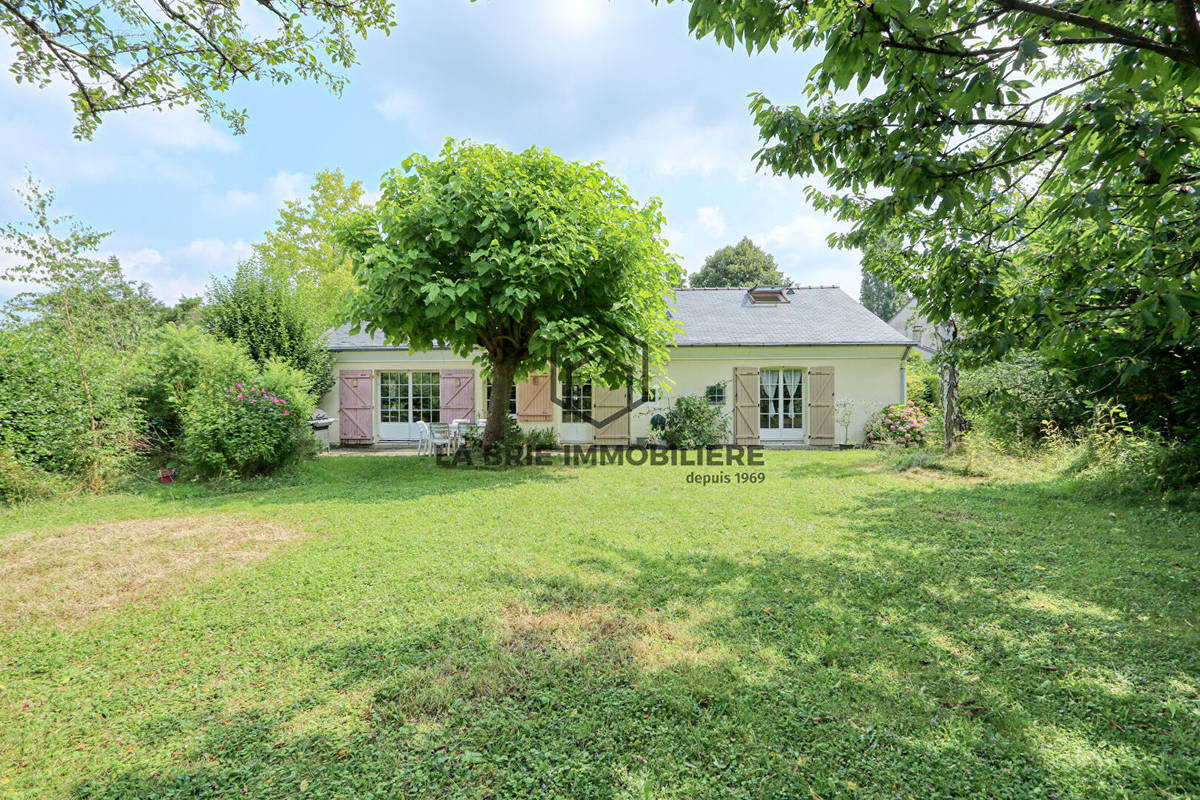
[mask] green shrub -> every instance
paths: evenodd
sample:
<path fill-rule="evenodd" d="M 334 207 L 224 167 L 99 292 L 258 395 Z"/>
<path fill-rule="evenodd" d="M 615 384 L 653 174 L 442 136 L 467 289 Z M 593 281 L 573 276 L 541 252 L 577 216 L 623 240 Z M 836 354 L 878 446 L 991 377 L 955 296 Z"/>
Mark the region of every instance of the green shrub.
<path fill-rule="evenodd" d="M 125 476 L 134 466 L 142 449 L 141 425 L 136 406 L 130 401 L 118 355 L 95 348 L 74 351 L 57 332 L 37 324 L 0 332 L 0 449 L 36 472 L 47 472 L 74 479 L 90 490 L 102 490 Z"/>
<path fill-rule="evenodd" d="M 923 409 L 930 409 L 939 407 L 941 403 L 940 390 L 940 381 L 935 364 L 929 359 L 914 352 L 907 360 L 905 373 L 906 383 L 906 399 L 914 402 Z"/>
<path fill-rule="evenodd" d="M 729 418 L 722 407 L 710 404 L 705 397 L 697 394 L 680 397 L 664 415 L 663 427 L 652 432 L 654 437 L 672 448 L 691 448 L 708 446 L 718 444 L 725 440 L 729 429 Z"/>
<path fill-rule="evenodd" d="M 909 401 L 902 404 L 893 404 L 876 413 L 866 425 L 866 441 L 868 446 L 898 445 L 904 447 L 920 447 L 925 445 L 928 419 L 916 403 Z"/>
<path fill-rule="evenodd" d="M 59 491 L 63 486 L 61 479 L 45 471 L 19 460 L 11 453 L 0 451 L 0 503 L 8 504 L 50 496 Z"/>
<path fill-rule="evenodd" d="M 186 462 L 202 476 L 228 475 L 240 478 L 271 473 L 315 451 L 316 441 L 307 422 L 314 404 L 310 394 L 299 388 L 308 385 L 305 376 L 282 364 L 269 364 L 261 380 L 251 383 L 237 381 L 221 390 L 202 385 L 191 392 L 183 409 L 182 422 L 183 433 L 180 451 Z"/>
<path fill-rule="evenodd" d="M 961 410 L 972 428 L 978 430 L 1008 449 L 1026 450 L 1042 438 L 1043 430 L 1049 427 L 1068 430 L 1087 424 L 1090 405 L 1066 374 L 1048 369 L 1035 355 L 1016 354 L 994 363 L 960 372 L 959 397 Z"/>
<path fill-rule="evenodd" d="M 558 448 L 559 442 L 556 431 L 552 428 L 533 428 L 524 432 L 523 439 L 525 444 L 532 448 Z"/>
<path fill-rule="evenodd" d="M 144 414 L 150 436 L 166 449 L 174 448 L 181 435 L 183 410 L 192 392 L 202 386 L 213 390 L 224 389 L 236 382 L 253 382 L 258 374 L 258 367 L 239 344 L 208 335 L 194 327 L 182 327 L 169 322 L 137 353 L 129 391 L 137 399 Z"/>
<path fill-rule="evenodd" d="M 1080 479 L 1081 488 L 1088 488 L 1101 494 L 1117 496 L 1149 493 L 1194 501 L 1200 498 L 1200 445 L 1186 442 L 1168 441 L 1160 433 L 1132 427 L 1125 409 L 1121 405 L 1105 404 L 1094 408 L 1092 419 L 1087 426 L 1072 432 L 1064 432 L 1051 428 L 1047 433 L 1045 450 L 1057 459 L 1059 470 L 1066 476 Z"/>

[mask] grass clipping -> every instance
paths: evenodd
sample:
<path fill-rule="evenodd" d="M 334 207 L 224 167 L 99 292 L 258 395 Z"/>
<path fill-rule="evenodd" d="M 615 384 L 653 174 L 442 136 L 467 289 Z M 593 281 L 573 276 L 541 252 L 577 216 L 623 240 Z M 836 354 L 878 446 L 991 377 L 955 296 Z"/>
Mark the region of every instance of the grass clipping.
<path fill-rule="evenodd" d="M 0 539 L 0 628 L 15 628 L 35 621 L 80 622 L 126 604 L 158 598 L 181 585 L 212 576 L 234 566 L 262 558 L 280 544 L 300 535 L 278 524 L 220 516 L 130 520 L 78 526 L 54 532 L 22 532 Z"/>

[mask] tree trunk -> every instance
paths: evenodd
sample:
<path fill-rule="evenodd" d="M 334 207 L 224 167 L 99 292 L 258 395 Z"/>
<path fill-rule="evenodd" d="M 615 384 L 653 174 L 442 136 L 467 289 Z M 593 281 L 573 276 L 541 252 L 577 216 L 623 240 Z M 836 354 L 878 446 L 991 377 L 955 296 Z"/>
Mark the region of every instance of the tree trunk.
<path fill-rule="evenodd" d="M 493 383 L 491 396 L 488 400 L 488 408 L 487 423 L 484 431 L 482 444 L 485 451 L 501 440 L 508 423 L 508 402 L 512 389 L 515 370 L 515 363 L 493 361 Z"/>
<path fill-rule="evenodd" d="M 962 422 L 959 407 L 959 373 L 956 353 L 946 351 L 946 345 L 957 339 L 957 327 L 955 321 L 946 322 L 946 332 L 943 332 L 940 325 L 936 333 L 940 343 L 940 350 L 938 356 L 938 367 L 943 417 L 944 446 L 948 451 L 953 452 L 958 447 Z"/>

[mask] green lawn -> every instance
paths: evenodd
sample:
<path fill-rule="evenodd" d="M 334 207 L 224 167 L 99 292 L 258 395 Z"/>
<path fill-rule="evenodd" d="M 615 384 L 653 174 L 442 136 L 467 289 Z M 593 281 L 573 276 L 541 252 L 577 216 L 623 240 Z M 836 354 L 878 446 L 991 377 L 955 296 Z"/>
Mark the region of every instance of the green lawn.
<path fill-rule="evenodd" d="M 40 798 L 360 798 L 537 797 L 668 798 L 1197 797 L 1200 785 L 1200 516 L 1087 498 L 1050 480 L 988 485 L 887 471 L 863 453 L 769 453 L 762 484 L 701 486 L 686 482 L 688 468 L 614 467 L 455 471 L 407 457 L 322 458 L 290 479 L 229 494 L 183 484 L 0 513 L 0 796 Z"/>

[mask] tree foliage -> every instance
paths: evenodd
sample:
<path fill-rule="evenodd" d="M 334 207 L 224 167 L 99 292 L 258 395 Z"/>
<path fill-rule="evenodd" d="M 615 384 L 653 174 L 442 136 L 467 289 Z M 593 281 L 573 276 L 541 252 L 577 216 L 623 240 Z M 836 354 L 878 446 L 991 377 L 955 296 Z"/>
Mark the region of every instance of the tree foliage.
<path fill-rule="evenodd" d="M 239 343 L 256 363 L 263 365 L 277 359 L 307 375 L 310 382 L 309 391 L 318 398 L 333 386 L 332 359 L 322 337 L 323 330 L 316 326 L 308 311 L 286 283 L 268 273 L 260 261 L 250 260 L 239 265 L 234 275 L 227 279 L 213 279 L 209 289 L 209 305 L 205 307 L 203 317 L 207 331 L 222 339 Z"/>
<path fill-rule="evenodd" d="M 886 321 L 891 319 L 907 302 L 906 295 L 885 278 L 882 278 L 864 264 L 862 268 L 862 275 L 860 289 L 860 303 L 877 316 Z"/>
<path fill-rule="evenodd" d="M 495 146 L 449 141 L 436 160 L 415 154 L 385 177 L 378 207 L 355 214 L 340 231 L 360 287 L 353 300 L 352 321 L 420 351 L 443 345 L 464 356 L 482 351 L 494 383 L 484 441 L 487 447 L 501 438 L 512 380 L 549 365 L 553 353 L 561 365 L 588 361 L 594 378 L 613 386 L 624 384 L 633 365 L 641 366 L 640 340 L 649 349 L 651 368 L 661 368 L 675 328 L 665 314 L 672 291 L 683 275 L 659 234 L 664 223 L 658 199 L 639 205 L 625 186 L 597 165 L 569 162 L 537 147 L 516 154 Z"/>
<path fill-rule="evenodd" d="M 107 112 L 150 106 L 160 107 L 196 106 L 206 118 L 217 114 L 239 132 L 244 128 L 246 110 L 229 107 L 219 96 L 239 82 L 260 80 L 286 84 L 297 78 L 320 81 L 339 93 L 346 80 L 337 71 L 356 64 L 354 42 L 374 30 L 389 31 L 393 24 L 391 4 L 385 0 L 262 0 L 248 7 L 217 0 L 99 0 L 0 0 L 0 28 L 12 43 L 14 55 L 9 69 L 17 81 L 45 86 L 58 80 L 70 85 L 78 138 L 90 138 Z M 268 17 L 273 29 L 263 36 L 250 32 L 262 25 L 249 14 L 249 8 Z"/>
<path fill-rule="evenodd" d="M 144 287 L 125 284 L 115 261 L 90 258 L 106 235 L 70 218 L 53 215 L 54 193 L 29 180 L 20 194 L 30 219 L 0 227 L 0 248 L 13 262 L 0 272 L 0 278 L 34 287 L 10 300 L 2 309 L 0 331 L 0 450 L 40 469 L 72 475 L 93 489 L 107 484 L 130 464 L 140 440 L 137 411 L 129 400 L 125 378 L 133 346 L 152 326 L 161 308 Z"/>
<path fill-rule="evenodd" d="M 690 285 L 694 287 L 748 287 L 756 285 L 783 285 L 785 279 L 773 256 L 758 246 L 748 237 L 744 237 L 735 245 L 722 247 L 707 258 L 700 271 L 691 275 Z"/>
<path fill-rule="evenodd" d="M 1173 394 L 1171 386 L 1195 386 L 1200 350 L 1198 255 L 1200 251 L 1200 103 L 1200 26 L 1192 0 L 1085 0 L 1071 4 L 1010 0 L 941 0 L 919 4 L 882 0 L 868 3 L 694 0 L 690 13 L 693 30 L 752 50 L 783 45 L 824 51 L 807 84 L 805 107 L 779 105 L 758 94 L 750 105 L 765 145 L 757 154 L 761 165 L 788 176 L 820 173 L 831 190 L 811 193 L 816 205 L 854 223 L 836 242 L 861 248 L 885 234 L 897 239 L 901 256 L 879 274 L 913 295 L 934 323 L 956 317 L 970 334 L 963 342 L 980 361 L 1023 347 L 1035 348 L 1050 364 L 1070 367 L 1098 395 L 1119 398 L 1143 421 L 1186 435 L 1200 427 L 1200 403 Z M 868 95 L 845 101 L 851 89 Z"/>
<path fill-rule="evenodd" d="M 317 172 L 307 200 L 288 201 L 281 210 L 274 229 L 266 232 L 266 241 L 253 247 L 265 273 L 284 283 L 295 296 L 301 308 L 307 309 L 318 326 L 325 329 L 341 324 L 346 311 L 346 302 L 354 287 L 348 256 L 338 246 L 334 232 L 335 225 L 341 218 L 361 208 L 364 191 L 361 181 L 347 182 L 340 169 Z"/>

